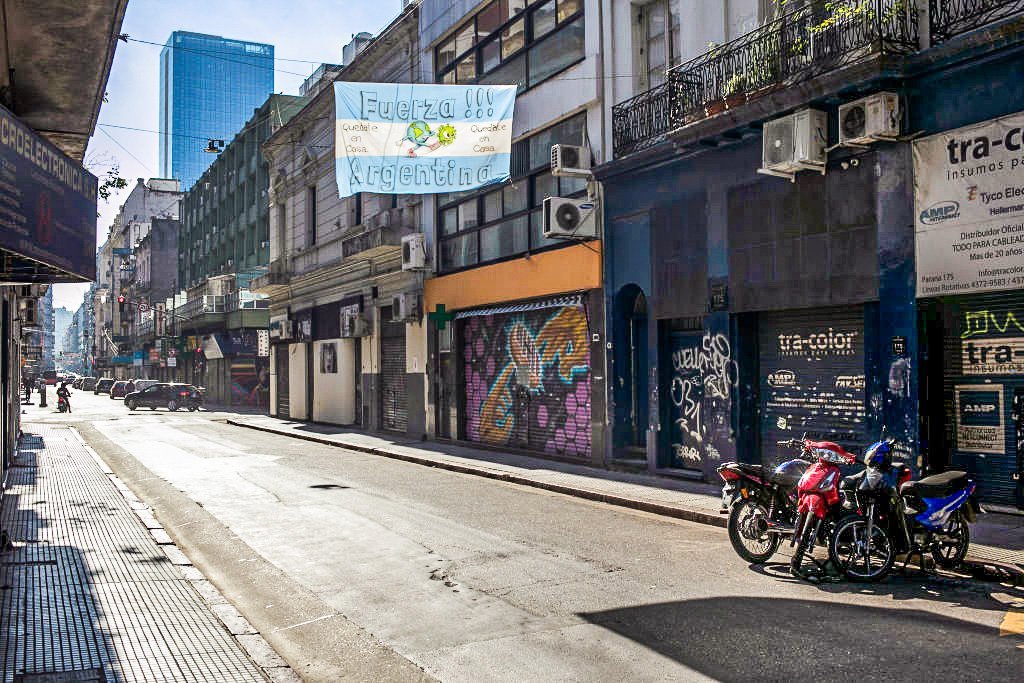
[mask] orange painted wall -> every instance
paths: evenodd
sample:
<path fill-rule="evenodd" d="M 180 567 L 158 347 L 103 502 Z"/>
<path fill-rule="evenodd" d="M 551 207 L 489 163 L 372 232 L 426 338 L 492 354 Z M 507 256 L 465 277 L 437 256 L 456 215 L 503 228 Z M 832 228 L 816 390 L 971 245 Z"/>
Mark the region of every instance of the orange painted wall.
<path fill-rule="evenodd" d="M 470 308 L 484 305 L 535 298 L 575 291 L 594 289 L 601 287 L 601 241 L 590 242 L 465 271 L 454 274 L 426 280 L 424 300 L 427 311 L 432 311 L 437 303 L 443 303 L 448 311 Z"/>

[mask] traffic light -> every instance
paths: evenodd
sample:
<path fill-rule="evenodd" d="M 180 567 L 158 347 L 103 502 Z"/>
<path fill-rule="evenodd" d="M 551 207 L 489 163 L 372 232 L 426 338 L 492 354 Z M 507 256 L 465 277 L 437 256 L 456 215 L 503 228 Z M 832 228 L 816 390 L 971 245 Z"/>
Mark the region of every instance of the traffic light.
<path fill-rule="evenodd" d="M 126 297 L 123 295 L 118 295 L 117 299 L 119 307 L 119 312 L 123 317 L 126 313 L 126 306 L 125 308 L 126 301 Z"/>

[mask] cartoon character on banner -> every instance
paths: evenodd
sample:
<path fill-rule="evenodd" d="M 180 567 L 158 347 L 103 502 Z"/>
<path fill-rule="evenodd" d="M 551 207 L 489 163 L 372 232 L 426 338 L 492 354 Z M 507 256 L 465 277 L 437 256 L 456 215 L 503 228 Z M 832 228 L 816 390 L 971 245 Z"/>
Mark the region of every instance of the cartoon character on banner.
<path fill-rule="evenodd" d="M 435 131 L 425 121 L 414 121 L 408 125 L 406 135 L 399 143 L 399 147 L 403 148 L 407 156 L 413 158 L 427 155 L 441 148 L 453 144 L 456 138 L 456 128 L 450 124 L 441 124 Z"/>

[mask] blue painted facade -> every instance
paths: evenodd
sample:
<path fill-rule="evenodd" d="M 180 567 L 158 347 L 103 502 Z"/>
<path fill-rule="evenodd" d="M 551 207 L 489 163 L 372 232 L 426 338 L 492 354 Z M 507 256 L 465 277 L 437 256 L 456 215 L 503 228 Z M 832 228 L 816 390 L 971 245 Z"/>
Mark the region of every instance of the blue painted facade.
<path fill-rule="evenodd" d="M 772 463 L 780 454 L 765 436 L 788 431 L 799 438 L 799 419 L 787 424 L 786 410 L 766 402 L 766 388 L 792 380 L 785 370 L 769 376 L 770 350 L 779 321 L 805 321 L 811 330 L 830 330 L 830 316 L 861 318 L 857 353 L 838 358 L 797 359 L 846 388 L 858 384 L 850 365 L 859 367 L 863 381 L 863 412 L 849 406 L 830 413 L 857 412 L 860 447 L 877 438 L 883 427 L 898 440 L 899 456 L 926 474 L 956 465 L 975 475 L 1009 481 L 1014 462 L 1009 453 L 1000 466 L 952 450 L 948 409 L 953 384 L 949 363 L 952 333 L 948 328 L 969 304 L 960 297 L 932 301 L 915 299 L 913 166 L 910 141 L 877 144 L 866 150 L 838 150 L 830 154 L 826 179 L 808 171 L 797 175 L 794 191 L 779 189 L 787 180 L 759 176 L 762 138 L 756 125 L 685 147 L 667 143 L 607 164 L 596 172 L 605 183 L 606 295 L 609 337 L 609 393 L 613 459 L 637 444 L 629 427 L 636 413 L 630 397 L 635 393 L 648 397 L 644 441 L 649 470 L 717 481 L 713 466 L 728 460 Z M 903 73 L 888 72 L 807 104 L 828 112 L 834 144 L 838 104 L 877 90 L 897 91 L 906 110 L 904 132 L 930 135 L 1024 110 L 1024 56 L 1015 33 L 985 34 L 965 36 L 960 49 L 950 43 L 908 59 Z M 679 388 L 703 389 L 699 453 L 677 443 Z M 676 287 L 664 262 L 675 248 L 696 253 L 690 261 L 707 283 L 706 291 Z M 630 303 L 641 290 L 648 303 L 642 354 L 629 347 Z M 1006 425 L 1024 419 L 1024 376 L 1007 382 Z M 990 501 L 1021 505 L 1021 490 L 1010 485 L 980 487 Z M 817 252 L 826 255 L 828 274 L 788 277 L 782 264 L 793 263 L 813 272 Z M 685 195 L 694 196 L 682 220 L 658 225 L 664 210 Z M 771 245 L 744 261 L 746 241 Z M 1013 306 L 1019 299 L 1024 314 L 1024 292 L 998 293 Z M 695 207 L 702 213 L 701 235 L 690 234 Z M 784 207 L 744 215 L 744 201 L 757 207 Z M 728 365 L 722 360 L 723 339 L 728 342 Z M 1007 448 L 1015 447 L 1011 428 L 1007 429 Z M 762 280 L 759 268 L 775 273 Z M 820 222 L 826 237 L 814 234 Z M 843 272 L 854 263 L 857 273 Z"/>

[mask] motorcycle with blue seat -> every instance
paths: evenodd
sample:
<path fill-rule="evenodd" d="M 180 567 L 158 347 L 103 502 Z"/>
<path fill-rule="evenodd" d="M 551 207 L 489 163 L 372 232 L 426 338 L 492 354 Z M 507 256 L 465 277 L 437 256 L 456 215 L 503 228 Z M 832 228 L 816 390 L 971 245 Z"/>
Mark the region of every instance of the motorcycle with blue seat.
<path fill-rule="evenodd" d="M 905 463 L 893 461 L 894 439 L 884 437 L 883 429 L 883 438 L 870 446 L 864 456 L 865 471 L 845 478 L 841 486 L 844 508 L 849 514 L 836 525 L 829 543 L 829 557 L 850 581 L 875 582 L 884 579 L 892 569 L 897 555 L 907 554 L 906 565 L 915 556 L 919 556 L 923 570 L 925 553 L 929 553 L 939 567 L 954 568 L 962 562 L 967 553 L 970 541 L 970 525 L 982 511 L 974 497 L 976 485 L 963 471 L 950 471 L 913 481 L 911 469 Z"/>

